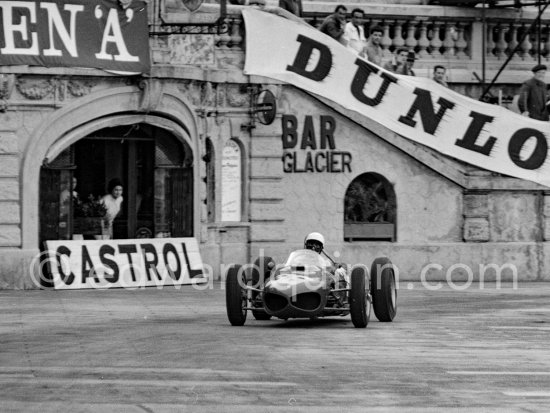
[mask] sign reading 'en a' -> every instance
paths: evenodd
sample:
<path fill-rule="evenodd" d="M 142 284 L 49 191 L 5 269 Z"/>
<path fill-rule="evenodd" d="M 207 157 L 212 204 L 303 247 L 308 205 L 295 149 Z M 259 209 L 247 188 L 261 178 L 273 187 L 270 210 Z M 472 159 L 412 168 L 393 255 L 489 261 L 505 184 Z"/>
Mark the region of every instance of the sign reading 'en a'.
<path fill-rule="evenodd" d="M 108 70 L 136 73 L 148 73 L 150 68 L 148 26 L 146 2 L 139 0 L 133 0 L 124 9 L 117 0 L 24 0 L 1 0 L 0 5 L 0 65 L 28 65 L 52 67 L 61 67 L 66 66 L 96 68 Z"/>
<path fill-rule="evenodd" d="M 120 287 L 129 288 L 170 285 L 193 284 L 207 281 L 203 274 L 203 266 L 196 238 L 166 238 L 159 239 L 104 240 L 86 241 L 46 241 L 49 272 L 55 289 L 112 288 Z"/>
<path fill-rule="evenodd" d="M 523 117 L 499 106 L 486 104 L 461 95 L 426 78 L 396 75 L 361 58 L 340 43 L 310 26 L 285 19 L 269 13 L 252 9 L 244 9 L 243 14 L 246 26 L 246 53 L 245 74 L 265 76 L 286 82 L 332 101 L 346 109 L 354 111 L 381 124 L 404 137 L 432 148 L 442 153 L 482 168 L 550 186 L 550 163 L 548 159 L 549 151 L 550 123 Z"/>

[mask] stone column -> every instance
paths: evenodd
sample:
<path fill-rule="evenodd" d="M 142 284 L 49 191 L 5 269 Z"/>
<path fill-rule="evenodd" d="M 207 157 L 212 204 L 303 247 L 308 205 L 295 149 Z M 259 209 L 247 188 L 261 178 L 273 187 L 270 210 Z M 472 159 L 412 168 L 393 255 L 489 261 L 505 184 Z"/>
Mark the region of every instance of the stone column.
<path fill-rule="evenodd" d="M 463 208 L 464 221 L 463 236 L 465 242 L 486 242 L 490 240 L 489 221 L 488 193 L 474 192 L 465 194 L 463 200 L 464 203 Z"/>

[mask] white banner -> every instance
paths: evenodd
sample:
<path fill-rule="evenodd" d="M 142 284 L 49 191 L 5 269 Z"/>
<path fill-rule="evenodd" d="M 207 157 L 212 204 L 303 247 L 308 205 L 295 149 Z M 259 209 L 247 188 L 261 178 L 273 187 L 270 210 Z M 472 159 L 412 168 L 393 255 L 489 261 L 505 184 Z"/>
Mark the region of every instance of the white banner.
<path fill-rule="evenodd" d="M 452 157 L 488 170 L 550 186 L 550 166 L 548 160 L 548 137 L 550 133 L 550 123 L 527 118 L 499 106 L 480 102 L 454 92 L 429 79 L 397 75 L 387 71 L 359 57 L 332 38 L 309 26 L 297 23 L 257 9 L 247 8 L 242 11 L 246 26 L 246 54 L 245 73 L 249 75 L 259 75 L 283 81 L 333 101 L 344 107 L 374 120 L 403 136 Z"/>
<path fill-rule="evenodd" d="M 46 241 L 49 271 L 55 289 L 114 288 L 132 288 L 170 285 L 193 284 L 207 281 L 203 274 L 203 266 L 197 241 L 193 238 L 163 238 L 158 239 L 97 240 L 93 241 Z"/>

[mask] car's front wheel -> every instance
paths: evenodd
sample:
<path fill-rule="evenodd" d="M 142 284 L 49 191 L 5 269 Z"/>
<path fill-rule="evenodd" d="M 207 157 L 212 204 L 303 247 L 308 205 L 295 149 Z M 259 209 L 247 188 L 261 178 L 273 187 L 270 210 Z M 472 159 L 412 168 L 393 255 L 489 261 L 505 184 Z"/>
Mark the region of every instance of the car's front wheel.
<path fill-rule="evenodd" d="M 362 266 L 354 267 L 351 273 L 351 287 L 349 293 L 349 299 L 350 313 L 353 325 L 357 328 L 363 328 L 367 327 L 370 318 L 371 308 L 370 298 L 368 292 L 368 276 L 367 269 Z"/>
<path fill-rule="evenodd" d="M 237 265 L 233 265 L 228 269 L 226 276 L 226 307 L 228 319 L 233 326 L 241 326 L 245 323 L 247 315 L 247 310 L 246 308 L 248 303 L 247 290 L 244 286 L 246 285 L 246 278 L 241 266 Z"/>
<path fill-rule="evenodd" d="M 379 321 L 384 322 L 391 322 L 395 318 L 397 307 L 397 292 L 394 267 L 390 260 L 386 257 L 381 257 L 374 260 L 371 267 L 371 292 L 373 300 L 373 305 L 375 314 Z"/>

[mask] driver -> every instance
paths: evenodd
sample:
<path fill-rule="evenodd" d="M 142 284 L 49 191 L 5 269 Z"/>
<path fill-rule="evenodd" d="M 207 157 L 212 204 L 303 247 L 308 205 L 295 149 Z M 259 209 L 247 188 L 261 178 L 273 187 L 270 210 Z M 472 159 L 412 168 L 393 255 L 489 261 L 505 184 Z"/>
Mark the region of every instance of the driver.
<path fill-rule="evenodd" d="M 320 233 L 316 232 L 312 232 L 305 237 L 304 244 L 304 248 L 312 250 L 320 254 L 323 252 L 325 241 L 324 236 Z M 346 288 L 347 284 L 345 279 L 346 273 L 345 269 L 340 266 L 334 270 L 333 279 L 333 288 Z M 337 297 L 341 297 L 341 294 L 338 294 Z"/>

